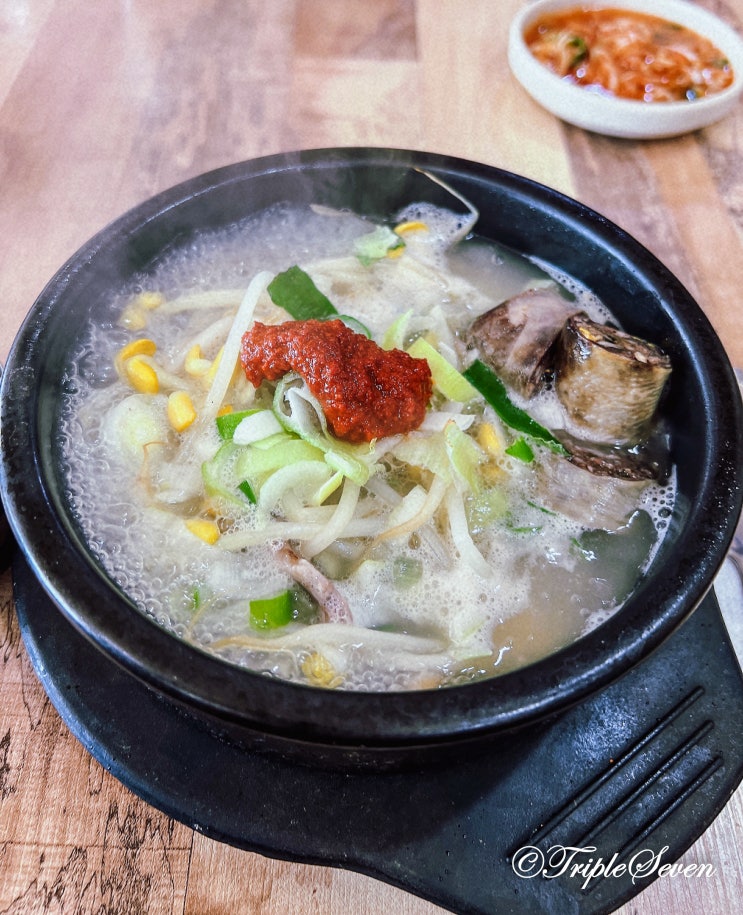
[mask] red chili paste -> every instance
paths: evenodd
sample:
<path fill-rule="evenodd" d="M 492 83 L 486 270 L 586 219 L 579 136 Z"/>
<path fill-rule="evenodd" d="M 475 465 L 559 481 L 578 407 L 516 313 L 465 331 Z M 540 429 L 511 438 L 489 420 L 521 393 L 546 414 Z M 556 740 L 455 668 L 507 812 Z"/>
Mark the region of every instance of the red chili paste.
<path fill-rule="evenodd" d="M 363 335 L 353 331 L 339 320 L 323 321 L 308 320 L 287 322 L 279 325 L 265 325 L 258 322 L 242 337 L 241 362 L 247 378 L 256 387 L 264 380 L 276 380 L 292 370 L 301 375 L 323 408 L 330 431 L 337 437 L 350 442 L 367 442 L 380 437 L 411 431 L 421 425 L 432 390 L 431 372 L 426 360 L 413 358 L 401 350 L 384 350 Z"/>

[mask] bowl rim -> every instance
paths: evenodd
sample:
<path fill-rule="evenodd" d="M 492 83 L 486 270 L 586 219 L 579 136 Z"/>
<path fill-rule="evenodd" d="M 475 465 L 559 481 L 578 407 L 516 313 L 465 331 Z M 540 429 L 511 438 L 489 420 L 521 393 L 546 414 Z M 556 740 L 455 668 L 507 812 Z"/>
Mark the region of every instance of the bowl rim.
<path fill-rule="evenodd" d="M 187 180 L 133 207 L 86 242 L 49 281 L 27 316 L 10 351 L 0 390 L 0 434 L 2 438 L 0 488 L 10 524 L 27 562 L 60 612 L 114 661 L 164 695 L 215 718 L 295 740 L 345 746 L 404 746 L 438 743 L 520 726 L 566 708 L 610 682 L 648 655 L 694 610 L 706 593 L 732 539 L 743 496 L 740 466 L 743 462 L 743 434 L 740 402 L 723 404 L 727 389 L 739 390 L 722 345 L 697 303 L 660 261 L 624 231 L 588 207 L 530 179 L 488 165 L 429 152 L 369 147 L 344 147 L 271 155 L 226 166 Z M 330 691 L 275 679 L 231 665 L 177 638 L 142 613 L 121 595 L 81 546 L 66 519 L 60 517 L 45 473 L 37 401 L 50 321 L 57 304 L 106 250 L 211 192 L 263 178 L 310 171 L 313 175 L 340 168 L 428 169 L 448 181 L 489 181 L 525 206 L 541 205 L 568 225 L 583 226 L 618 257 L 641 258 L 648 273 L 672 290 L 675 308 L 681 308 L 679 332 L 685 341 L 704 339 L 716 355 L 704 368 L 715 376 L 701 406 L 710 411 L 733 410 L 733 431 L 726 429 L 728 459 L 718 464 L 707 460 L 702 496 L 733 495 L 729 503 L 717 505 L 718 514 L 712 527 L 704 500 L 689 509 L 690 516 L 705 530 L 706 551 L 688 545 L 679 563 L 667 570 L 673 581 L 685 581 L 685 595 L 671 593 L 649 620 L 641 604 L 646 584 L 638 586 L 631 615 L 621 611 L 580 640 L 532 665 L 498 677 L 439 690 L 381 693 Z"/>
<path fill-rule="evenodd" d="M 509 28 L 508 57 L 511 70 L 522 87 L 541 105 L 563 120 L 576 126 L 602 134 L 628 139 L 649 139 L 669 137 L 691 132 L 717 122 L 731 111 L 743 91 L 743 40 L 734 29 L 715 14 L 686 0 L 655 0 L 650 4 L 641 0 L 538 0 L 522 8 L 514 17 Z M 677 22 L 709 38 L 732 61 L 734 76 L 732 84 L 722 91 L 692 102 L 684 101 L 650 103 L 600 94 L 566 81 L 550 71 L 531 54 L 524 40 L 525 28 L 544 13 L 577 7 L 586 8 L 613 8 L 633 10 Z"/>

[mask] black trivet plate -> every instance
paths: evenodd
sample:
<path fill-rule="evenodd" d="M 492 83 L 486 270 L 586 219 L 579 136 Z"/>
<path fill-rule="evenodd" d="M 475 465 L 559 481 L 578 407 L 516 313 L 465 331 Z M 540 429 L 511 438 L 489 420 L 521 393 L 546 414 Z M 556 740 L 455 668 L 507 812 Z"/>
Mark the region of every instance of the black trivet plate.
<path fill-rule="evenodd" d="M 612 911 L 657 878 L 659 867 L 676 861 L 713 820 L 743 778 L 743 679 L 712 593 L 673 637 L 636 669 L 579 706 L 546 723 L 463 750 L 461 759 L 415 771 L 389 773 L 325 771 L 245 749 L 214 733 L 111 662 L 74 629 L 52 605 L 22 558 L 13 563 L 16 605 L 23 637 L 38 677 L 67 725 L 93 756 L 131 790 L 159 810 L 216 839 L 269 856 L 347 868 L 369 874 L 459 913 L 599 913 Z M 600 859 L 611 866 L 609 876 L 585 879 Z M 561 876 L 560 848 L 579 848 Z M 519 876 L 518 867 L 540 871 L 535 877 Z M 531 856 L 519 851 L 533 845 Z"/>

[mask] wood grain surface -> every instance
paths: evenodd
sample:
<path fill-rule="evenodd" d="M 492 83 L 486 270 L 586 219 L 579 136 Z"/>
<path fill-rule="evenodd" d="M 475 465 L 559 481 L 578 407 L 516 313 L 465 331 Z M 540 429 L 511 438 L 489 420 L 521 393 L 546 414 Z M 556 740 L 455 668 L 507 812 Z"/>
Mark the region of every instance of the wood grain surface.
<path fill-rule="evenodd" d="M 85 240 L 124 210 L 170 185 L 212 168 L 259 155 L 301 148 L 354 145 L 409 147 L 456 155 L 500 166 L 550 185 L 599 210 L 634 235 L 675 272 L 698 300 L 725 343 L 733 363 L 743 367 L 743 106 L 714 127 L 670 141 L 630 142 L 601 137 L 567 126 L 534 104 L 510 75 L 505 55 L 508 25 L 519 0 L 97 0 L 0 0 L 0 360 L 4 359 L 22 319 L 50 276 Z M 106 772 L 66 729 L 36 679 L 19 635 L 8 571 L 0 577 L 0 915 L 137 913 L 203 915 L 246 913 L 389 913 L 429 915 L 440 909 L 402 891 L 349 871 L 275 861 L 213 842 L 144 804 Z M 713 878 L 658 880 L 620 910 L 625 915 L 733 914 L 743 896 L 743 790 L 739 789 L 712 826 L 682 859 L 715 866 Z M 700 3 L 743 31 L 743 0 L 705 0 Z"/>

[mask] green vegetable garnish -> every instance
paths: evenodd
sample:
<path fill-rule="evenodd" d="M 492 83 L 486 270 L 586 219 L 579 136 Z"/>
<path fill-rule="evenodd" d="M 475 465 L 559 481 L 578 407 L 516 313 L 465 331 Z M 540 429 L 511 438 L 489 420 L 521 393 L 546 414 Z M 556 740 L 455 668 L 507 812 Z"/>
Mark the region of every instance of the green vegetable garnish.
<path fill-rule="evenodd" d="M 447 359 L 439 353 L 437 349 L 422 337 L 418 337 L 406 350 L 411 357 L 424 359 L 428 362 L 435 387 L 449 400 L 457 402 L 466 402 L 477 395 L 477 391 Z"/>
<path fill-rule="evenodd" d="M 403 239 L 387 226 L 379 225 L 371 232 L 357 238 L 354 244 L 354 249 L 357 257 L 364 266 L 368 266 L 374 262 L 383 258 L 391 251 L 406 247 Z"/>
<path fill-rule="evenodd" d="M 479 482 L 478 468 L 484 457 L 483 452 L 472 438 L 459 428 L 455 421 L 448 421 L 444 430 L 445 450 L 455 475 L 473 492 L 477 492 L 479 488 Z"/>
<path fill-rule="evenodd" d="M 235 430 L 240 423 L 248 416 L 259 411 L 252 409 L 250 410 L 230 412 L 216 417 L 216 425 L 220 438 L 226 441 L 231 441 L 234 435 Z"/>
<path fill-rule="evenodd" d="M 270 297 L 276 305 L 286 310 L 295 320 L 322 319 L 338 315 L 337 311 L 328 298 L 318 289 L 310 276 L 298 266 L 294 265 L 275 277 L 267 287 Z"/>
<path fill-rule="evenodd" d="M 291 591 L 287 590 L 271 597 L 250 600 L 250 624 L 259 629 L 272 629 L 279 628 L 289 623 L 293 619 L 292 606 L 292 598 Z"/>
<path fill-rule="evenodd" d="M 530 500 L 527 500 L 527 505 L 545 514 L 552 516 L 556 516 L 558 514 L 556 512 L 549 509 Z"/>
<path fill-rule="evenodd" d="M 404 555 L 400 555 L 395 558 L 393 562 L 393 582 L 396 587 L 402 590 L 408 589 L 418 582 L 422 578 L 423 566 L 421 560 Z"/>
<path fill-rule="evenodd" d="M 526 463 L 531 463 L 534 459 L 534 453 L 526 440 L 522 436 L 505 449 L 505 453 L 513 457 Z"/>
<path fill-rule="evenodd" d="M 401 315 L 392 323 L 383 336 L 381 343 L 381 347 L 386 350 L 396 349 L 402 349 L 404 346 L 404 341 L 410 319 L 413 313 L 412 308 Z"/>
<path fill-rule="evenodd" d="M 284 433 L 268 448 L 247 447 L 241 452 L 236 461 L 236 471 L 240 476 L 254 479 L 270 474 L 279 469 L 303 461 L 310 461 L 315 460 L 323 462 L 324 454 L 322 450 L 302 440 Z"/>
<path fill-rule="evenodd" d="M 240 478 L 235 475 L 235 462 L 241 449 L 231 441 L 226 441 L 211 459 L 203 463 L 201 470 L 206 493 L 208 496 L 222 499 L 232 504 L 245 506 L 242 496 L 236 491 Z"/>
<path fill-rule="evenodd" d="M 242 482 L 238 484 L 238 489 L 244 494 L 251 504 L 257 504 L 257 498 L 250 484 L 247 480 L 243 480 Z"/>
<path fill-rule="evenodd" d="M 567 41 L 568 46 L 575 49 L 576 53 L 571 60 L 569 66 L 571 68 L 576 66 L 588 56 L 588 46 L 584 38 L 580 36 L 573 36 Z"/>
<path fill-rule="evenodd" d="M 506 515 L 508 505 L 506 495 L 498 489 L 492 488 L 479 493 L 466 504 L 468 520 L 472 534 L 481 532 Z"/>
<path fill-rule="evenodd" d="M 529 526 L 515 526 L 507 524 L 508 529 L 513 533 L 520 534 L 534 534 L 539 533 L 542 529 L 542 527 L 537 525 Z"/>
<path fill-rule="evenodd" d="M 555 453 L 567 455 L 567 451 L 551 432 L 530 417 L 528 413 L 512 402 L 502 381 L 493 371 L 480 360 L 475 360 L 463 373 L 464 377 L 476 388 L 504 422 L 516 431 L 543 442 Z"/>

